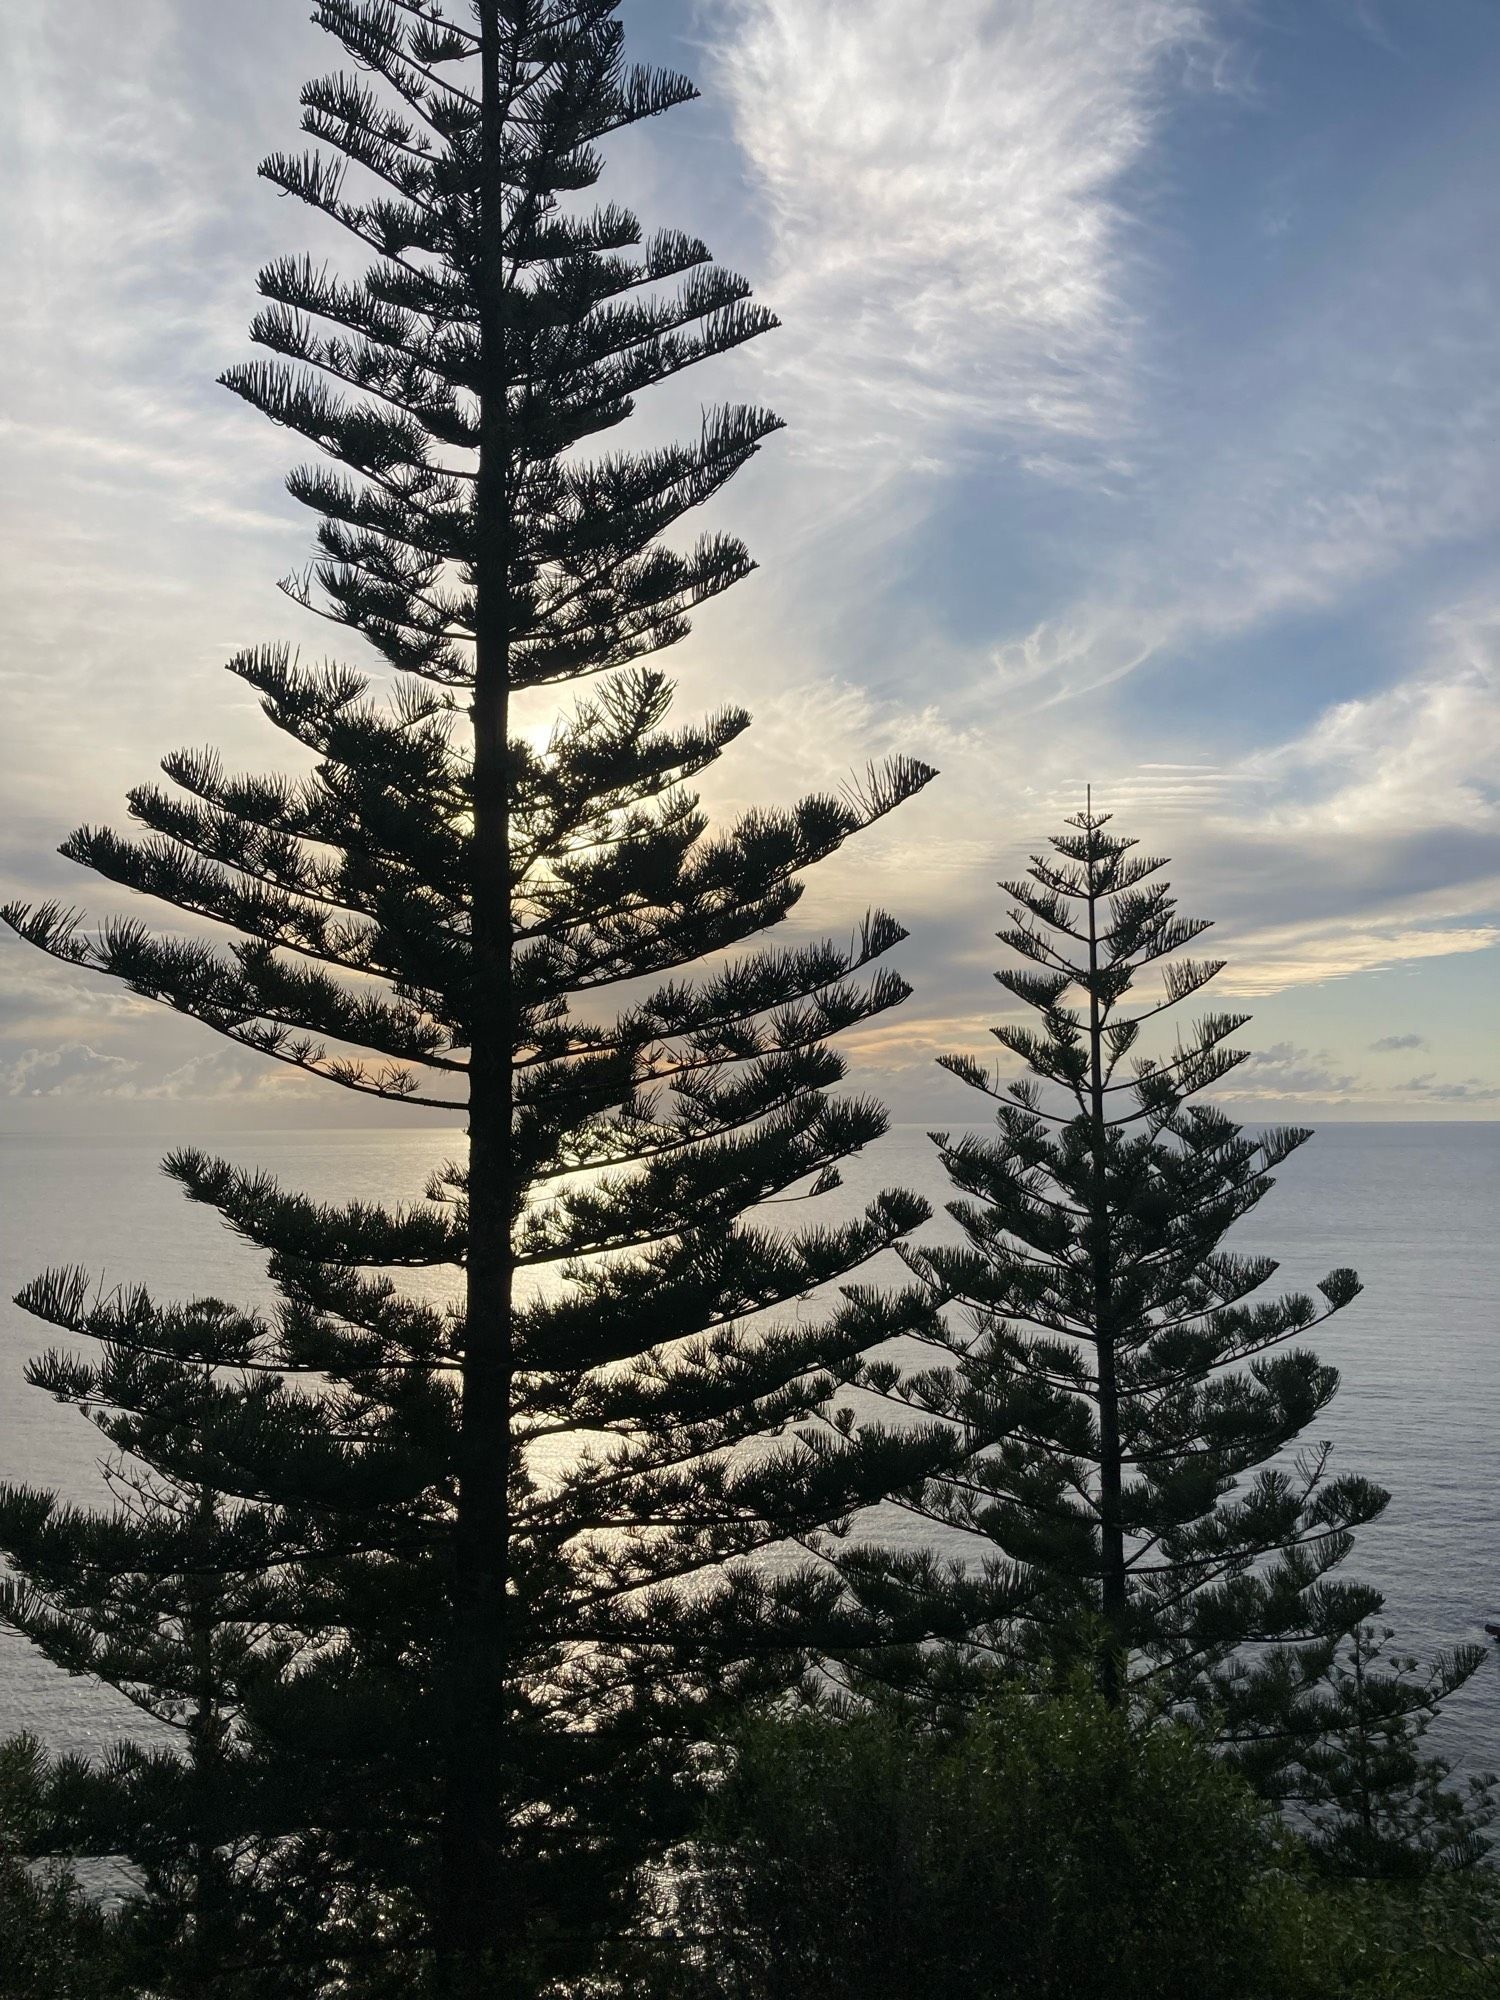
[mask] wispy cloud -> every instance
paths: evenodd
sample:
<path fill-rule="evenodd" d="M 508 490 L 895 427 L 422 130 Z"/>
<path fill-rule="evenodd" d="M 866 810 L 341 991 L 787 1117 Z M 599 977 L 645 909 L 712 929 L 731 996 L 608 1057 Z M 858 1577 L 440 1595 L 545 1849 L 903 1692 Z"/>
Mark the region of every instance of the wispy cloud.
<path fill-rule="evenodd" d="M 1412 201 L 1346 227 L 1306 277 L 1198 347 L 1160 322 L 1142 198 L 1185 83 L 1227 45 L 1228 17 L 1212 5 L 948 0 L 917 12 L 884 0 L 740 0 L 714 20 L 715 81 L 731 95 L 737 139 L 770 220 L 767 290 L 788 321 L 763 360 L 772 394 L 806 422 L 848 508 L 833 536 L 810 527 L 809 597 L 879 602 L 884 624 L 868 636 L 890 692 L 877 703 L 844 702 L 831 730 L 795 727 L 827 701 L 804 683 L 775 690 L 804 759 L 857 754 L 875 732 L 920 747 L 942 766 L 945 809 L 910 844 L 927 906 L 985 929 L 988 864 L 1075 808 L 1089 779 L 1125 823 L 1188 853 L 1234 949 L 1238 992 L 1261 994 L 1492 947 L 1500 936 L 1500 847 L 1491 774 L 1500 766 L 1496 628 L 1480 601 L 1423 622 L 1425 557 L 1500 515 L 1500 385 L 1490 332 L 1500 293 L 1478 253 L 1486 216 L 1438 175 Z M 1307 720 L 1256 743 L 1252 721 L 1217 737 L 1153 698 L 1140 669 L 1196 654 L 1210 714 L 1217 655 L 1299 613 L 1338 617 L 1375 584 L 1409 573 L 1407 666 L 1393 632 L 1354 699 L 1319 702 L 1310 680 Z M 1080 584 L 1025 624 L 997 591 L 992 644 L 954 641 L 941 606 L 889 554 L 920 534 L 925 513 L 967 535 L 965 469 L 979 459 L 1011 522 L 1024 518 L 1027 492 L 1086 472 L 1097 490 L 1078 536 Z M 797 655 L 809 675 L 850 641 L 814 612 Z M 752 651 L 772 636 L 751 617 Z"/>
<path fill-rule="evenodd" d="M 855 1045 L 874 1064 L 929 1080 L 932 1049 L 984 1045 L 1000 899 L 994 887 L 1093 785 L 1124 826 L 1176 855 L 1186 907 L 1219 917 L 1235 997 L 1271 995 L 1500 946 L 1500 580 L 1484 581 L 1500 510 L 1500 291 L 1487 250 L 1495 212 L 1478 153 L 1324 215 L 1290 148 L 1198 271 L 1193 228 L 1234 209 L 1190 152 L 1207 120 L 1177 115 L 1233 41 L 1254 45 L 1258 11 L 1202 0 L 666 0 L 639 29 L 668 39 L 692 17 L 708 45 L 697 144 L 725 176 L 711 198 L 689 173 L 670 119 L 619 149 L 643 183 L 642 217 L 735 238 L 784 331 L 643 404 L 641 424 L 681 426 L 684 401 L 747 389 L 780 406 L 795 428 L 726 495 L 713 524 L 742 526 L 768 565 L 678 655 L 693 708 L 731 692 L 758 710 L 753 744 L 709 780 L 715 810 L 837 783 L 872 754 L 912 749 L 942 767 L 942 783 L 814 877 L 801 921 L 835 927 L 877 898 L 911 920 L 916 1001 Z M 252 639 L 325 640 L 273 597 L 270 579 L 302 558 L 310 527 L 278 492 L 293 446 L 211 385 L 238 353 L 258 259 L 318 240 L 303 210 L 275 203 L 252 175 L 257 152 L 291 137 L 297 81 L 334 55 L 297 0 L 211 10 L 180 0 L 26 9 L 10 36 L 16 116 L 0 139 L 0 216 L 16 269 L 5 329 L 12 477 L 0 527 L 25 588 L 0 607 L 10 837 L 0 844 L 0 874 L 28 894 L 59 892 L 53 842 L 78 818 L 109 814 L 166 745 L 210 739 L 259 768 L 281 748 L 215 663 Z M 105 983 L 89 989 L 55 970 L 13 976 L 0 1004 L 2 1088 L 229 1105 L 242 1083 Z M 1249 711 L 1242 685 L 1274 667 L 1295 616 L 1327 620 L 1344 675 Z M 1271 253 L 1265 219 L 1293 216 L 1281 257 L 1326 231 L 1298 273 L 1232 323 L 1211 302 L 1218 278 Z M 1360 1084 L 1323 1020 L 1263 1059 L 1263 1085 Z M 1484 1110 L 1486 1056 L 1433 1032 L 1446 1075 L 1411 1077 L 1398 1101 Z M 1272 93 L 1219 103 L 1250 121 L 1277 116 Z M 109 890 L 72 878 L 59 890 L 107 908 Z"/>
<path fill-rule="evenodd" d="M 313 1080 L 269 1065 L 246 1052 L 210 1049 L 163 1070 L 138 1056 L 123 1056 L 82 1041 L 45 1048 L 29 1047 L 0 1068 L 0 1097 L 14 1099 L 57 1098 L 89 1098 L 141 1103 L 170 1102 L 219 1104 L 226 1100 L 253 1097 L 272 1104 L 320 1096 L 320 1086 Z"/>
<path fill-rule="evenodd" d="M 1500 604 L 1489 596 L 1436 616 L 1430 623 L 1428 656 L 1412 673 L 1369 695 L 1330 705 L 1289 741 L 1241 760 L 1238 786 L 1221 809 L 1205 814 L 1204 838 L 1223 853 L 1230 908 L 1248 948 L 1235 973 L 1245 991 L 1262 991 L 1442 956 L 1491 950 L 1500 940 Z M 1420 1045 L 1397 1036 L 1386 1048 Z"/>
<path fill-rule="evenodd" d="M 999 635 L 990 662 L 1001 690 L 1029 701 L 1057 702 L 1112 685 L 1155 660 L 1265 627 L 1288 614 L 1330 609 L 1500 515 L 1500 375 L 1492 334 L 1500 293 L 1486 249 L 1494 230 L 1495 204 L 1473 192 L 1490 167 L 1467 157 L 1454 183 L 1443 180 L 1406 208 L 1382 208 L 1328 245 L 1327 255 L 1291 292 L 1266 299 L 1240 328 L 1218 328 L 1211 345 L 1176 349 L 1145 420 L 1151 441 L 1112 533 L 1095 545 L 1083 587 L 1026 627 Z"/>
<path fill-rule="evenodd" d="M 1443 826 L 1468 828 L 1494 837 L 1496 867 L 1500 873 L 1500 601 L 1462 607 L 1433 620 L 1434 656 L 1421 670 L 1379 692 L 1327 708 L 1299 738 L 1246 764 L 1275 787 L 1274 821 L 1302 836 L 1341 831 L 1387 835 Z"/>
<path fill-rule="evenodd" d="M 1207 49 L 1207 9 L 1197 0 L 1021 0 L 999 8 L 987 0 L 862 0 L 741 0 L 724 12 L 712 46 L 716 78 L 733 103 L 736 133 L 772 231 L 768 293 L 789 323 L 774 362 L 798 411 L 816 412 L 815 450 L 897 469 L 1008 437 L 1044 472 L 1066 470 L 1068 441 L 1103 445 L 1130 428 L 1138 250 L 1118 189 L 1149 147 L 1184 59 Z"/>
<path fill-rule="evenodd" d="M 1500 944 L 1500 925 L 1436 927 L 1387 925 L 1356 913 L 1331 922 L 1242 933 L 1231 941 L 1235 954 L 1217 990 L 1241 998 L 1261 998 L 1398 966 L 1488 951 Z"/>
<path fill-rule="evenodd" d="M 1366 432 L 1360 421 L 1374 388 L 1354 382 L 1330 386 L 1325 410 L 1298 408 L 1296 398 L 1282 415 L 1307 425 L 1289 438 L 1280 419 L 1243 444 L 1195 439 L 1188 449 L 1209 461 L 1209 475 L 1185 463 L 1171 476 L 1169 504 L 1138 496 L 1149 539 L 1100 551 L 1097 579 L 1082 596 L 994 644 L 988 684 L 1004 698 L 1048 707 L 1108 688 L 1163 657 L 1215 646 L 1296 613 L 1331 609 L 1378 578 L 1500 512 L 1500 385 L 1472 383 L 1467 397 L 1452 384 L 1427 386 L 1446 410 L 1416 399 L 1404 424 L 1387 418 Z"/>

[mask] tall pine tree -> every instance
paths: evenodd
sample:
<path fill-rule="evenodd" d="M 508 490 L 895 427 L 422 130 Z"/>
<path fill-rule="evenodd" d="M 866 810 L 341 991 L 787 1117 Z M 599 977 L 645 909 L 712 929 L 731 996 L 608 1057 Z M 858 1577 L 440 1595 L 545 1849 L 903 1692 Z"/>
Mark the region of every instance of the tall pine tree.
<path fill-rule="evenodd" d="M 291 491 L 319 515 L 317 558 L 290 595 L 363 639 L 396 677 L 384 700 L 354 668 L 304 665 L 282 646 L 241 654 L 230 667 L 313 763 L 303 778 L 234 776 L 213 753 L 179 752 L 129 802 L 143 836 L 83 828 L 63 852 L 111 880 L 238 935 L 229 943 L 113 920 L 94 933 L 57 905 L 5 911 L 18 933 L 67 962 L 111 975 L 248 1048 L 370 1099 L 465 1112 L 469 1147 L 412 1206 L 323 1205 L 193 1151 L 167 1162 L 182 1189 L 267 1253 L 280 1302 L 266 1313 L 95 1296 L 74 1272 L 42 1279 L 24 1300 L 43 1320 L 103 1342 L 104 1391 L 162 1471 L 189 1485 L 211 1464 L 219 1528 L 254 1540 L 241 1572 L 261 1580 L 253 1627 L 274 1669 L 241 1677 L 236 1752 L 260 1778 L 245 1821 L 267 1866 L 299 1870 L 319 1950 L 353 1978 L 413 1980 L 402 1946 L 428 1954 L 443 1994 L 513 1993 L 580 1962 L 674 1783 L 667 1745 L 688 1746 L 710 1706 L 858 1629 L 836 1566 L 741 1560 L 804 1537 L 941 1460 L 937 1429 L 852 1432 L 811 1419 L 864 1352 L 921 1320 L 923 1301 L 855 1275 L 924 1217 L 920 1200 L 888 1191 L 851 1221 L 782 1228 L 755 1211 L 768 1199 L 824 1192 L 885 1123 L 877 1105 L 831 1094 L 844 1069 L 828 1038 L 898 1003 L 906 987 L 878 962 L 902 933 L 874 912 L 845 945 L 753 943 L 794 910 L 804 870 L 916 792 L 931 772 L 902 757 L 854 788 L 709 830 L 691 784 L 746 728 L 738 707 L 674 730 L 656 654 L 752 565 L 731 536 L 668 545 L 665 532 L 718 491 L 777 425 L 762 409 L 715 409 L 687 444 L 590 454 L 645 389 L 773 324 L 696 239 L 585 201 L 601 170 L 597 142 L 693 96 L 683 77 L 624 63 L 616 0 L 321 0 L 314 15 L 355 64 L 302 93 L 309 152 L 269 158 L 261 171 L 374 254 L 357 278 L 296 256 L 267 267 L 253 336 L 273 358 L 229 371 L 227 386 L 333 461 L 292 475 Z M 101 1527 L 12 1495 L 3 1519 L 29 1594 L 23 1628 L 62 1658 L 101 1583 L 89 1563 Z M 512 702 L 598 675 L 540 743 Z M 153 1421 L 207 1367 L 216 1386 L 184 1428 Z M 461 1269 L 461 1308 L 420 1296 L 422 1271 Z M 47 1386 L 87 1401 L 101 1384 L 52 1373 Z M 179 1670 L 182 1633 L 173 1622 L 161 1664 Z"/>
<path fill-rule="evenodd" d="M 1186 955 L 1208 924 L 1179 916 L 1159 858 L 1145 855 L 1090 808 L 1072 819 L 1022 880 L 1001 883 L 1013 906 L 1000 938 L 1021 963 L 995 977 L 1038 1024 L 1002 1024 L 991 1031 L 1027 1076 L 954 1055 L 942 1066 L 997 1106 L 992 1131 L 933 1135 L 958 1198 L 948 1207 L 964 1241 L 902 1250 L 942 1313 L 922 1337 L 938 1350 L 933 1368 L 907 1376 L 880 1360 L 865 1371 L 867 1387 L 954 1426 L 965 1462 L 902 1497 L 919 1516 L 978 1550 L 1005 1587 L 994 1616 L 970 1632 L 971 1659 L 1087 1661 L 1111 1700 L 1134 1688 L 1215 1717 L 1221 1735 L 1267 1784 L 1319 1727 L 1319 1688 L 1339 1642 L 1380 1604 L 1378 1593 L 1331 1576 L 1388 1497 L 1365 1479 L 1331 1475 L 1329 1446 L 1292 1450 L 1335 1393 L 1338 1372 L 1297 1341 L 1357 1296 L 1354 1272 L 1334 1269 L 1313 1295 L 1259 1296 L 1278 1267 L 1270 1257 L 1236 1254 L 1223 1240 L 1269 1191 L 1275 1171 L 1311 1134 L 1294 1128 L 1248 1137 L 1219 1106 L 1196 1101 L 1246 1058 L 1229 1044 L 1248 1016 L 1211 1012 L 1165 1043 L 1158 1024 L 1213 981 L 1224 962 Z M 934 1659 L 919 1654 L 899 1669 L 931 1675 Z"/>

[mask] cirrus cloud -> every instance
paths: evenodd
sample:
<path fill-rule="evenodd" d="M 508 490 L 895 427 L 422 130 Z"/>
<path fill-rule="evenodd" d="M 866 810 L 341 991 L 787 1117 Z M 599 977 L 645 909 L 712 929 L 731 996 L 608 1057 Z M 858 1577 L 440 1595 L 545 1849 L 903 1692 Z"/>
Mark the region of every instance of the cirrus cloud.
<path fill-rule="evenodd" d="M 920 10 L 897 0 L 738 0 L 713 42 L 713 67 L 733 106 L 736 136 L 769 219 L 771 266 L 767 292 L 789 323 L 775 362 L 795 402 L 816 412 L 819 452 L 904 468 L 1009 436 L 1043 478 L 1070 470 L 1069 441 L 1115 439 L 1131 425 L 1133 345 L 1140 326 L 1138 249 L 1118 189 L 1152 144 L 1184 62 L 1209 51 L 1209 9 L 1198 0 L 1014 0 L 932 0 Z"/>

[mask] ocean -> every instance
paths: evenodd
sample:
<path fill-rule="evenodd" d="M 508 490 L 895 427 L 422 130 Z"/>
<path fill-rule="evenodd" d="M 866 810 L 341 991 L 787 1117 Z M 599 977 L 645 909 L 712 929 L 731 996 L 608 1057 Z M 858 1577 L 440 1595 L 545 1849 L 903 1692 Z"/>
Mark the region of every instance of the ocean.
<path fill-rule="evenodd" d="M 1321 1352 L 1341 1369 L 1344 1386 L 1316 1430 L 1334 1443 L 1336 1468 L 1362 1471 L 1391 1488 L 1386 1517 L 1363 1533 L 1347 1571 L 1381 1587 L 1400 1647 L 1421 1655 L 1465 1641 L 1487 1642 L 1495 1657 L 1451 1704 L 1431 1741 L 1467 1770 L 1500 1769 L 1500 1646 L 1485 1640 L 1484 1623 L 1500 1611 L 1500 1123 L 1329 1125 L 1282 1169 L 1278 1185 L 1232 1239 L 1234 1247 L 1280 1258 L 1279 1284 L 1307 1290 L 1333 1265 L 1354 1265 L 1366 1291 L 1316 1339 Z M 24 1384 L 26 1358 L 50 1344 L 47 1331 L 9 1303 L 20 1284 L 50 1265 L 79 1262 L 110 1284 L 145 1281 L 159 1297 L 211 1294 L 244 1303 L 268 1296 L 261 1259 L 205 1209 L 190 1206 L 157 1169 L 164 1142 L 140 1137 L 0 1137 L 0 1477 L 54 1487 L 78 1504 L 101 1504 L 100 1440 L 84 1418 Z M 432 1129 L 248 1133 L 194 1143 L 326 1199 L 411 1199 L 462 1138 Z M 94 1752 L 141 1721 L 120 1695 L 57 1671 L 14 1635 L 0 1630 L 0 1734 L 30 1728 L 55 1750 Z M 898 1126 L 847 1172 L 847 1191 L 828 1198 L 827 1209 L 881 1186 L 909 1185 L 941 1207 L 945 1188 L 930 1144 L 920 1127 Z"/>

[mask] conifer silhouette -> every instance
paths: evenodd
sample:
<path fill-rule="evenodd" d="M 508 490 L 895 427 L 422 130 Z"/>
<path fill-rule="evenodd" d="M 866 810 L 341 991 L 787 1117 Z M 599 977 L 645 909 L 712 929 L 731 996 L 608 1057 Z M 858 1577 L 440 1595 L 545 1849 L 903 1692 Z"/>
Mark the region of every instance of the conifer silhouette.
<path fill-rule="evenodd" d="M 1380 1514 L 1389 1496 L 1360 1476 L 1332 1476 L 1328 1444 L 1290 1453 L 1336 1392 L 1338 1371 L 1296 1341 L 1347 1305 L 1361 1288 L 1351 1269 L 1331 1270 L 1314 1295 L 1259 1297 L 1277 1263 L 1226 1249 L 1223 1238 L 1268 1192 L 1275 1171 L 1312 1135 L 1298 1128 L 1247 1136 L 1219 1106 L 1195 1101 L 1246 1059 L 1229 1041 L 1249 1017 L 1211 1012 L 1161 1046 L 1156 1025 L 1212 982 L 1225 962 L 1186 955 L 1208 923 L 1179 916 L 1160 858 L 1141 854 L 1089 805 L 1005 891 L 1012 905 L 1000 939 L 1022 963 L 995 974 L 1004 991 L 1039 1019 L 991 1030 L 1026 1076 L 953 1055 L 942 1066 L 997 1106 L 992 1132 L 933 1135 L 958 1198 L 948 1207 L 963 1243 L 904 1246 L 902 1255 L 944 1313 L 921 1337 L 938 1350 L 932 1369 L 907 1375 L 879 1359 L 863 1375 L 876 1393 L 951 1424 L 963 1447 L 961 1474 L 938 1473 L 902 1498 L 923 1519 L 966 1538 L 996 1592 L 996 1615 L 970 1630 L 969 1659 L 1088 1661 L 1104 1693 L 1117 1702 L 1131 1689 L 1207 1715 L 1267 1787 L 1317 1723 L 1314 1695 L 1341 1641 L 1380 1604 L 1379 1592 L 1335 1578 L 1357 1527 Z M 930 1678 L 934 1656 L 890 1654 L 881 1672 Z M 888 1566 L 877 1551 L 864 1551 L 873 1596 Z M 1160 967 L 1160 984 L 1131 1003 L 1140 975 Z M 951 1653 L 940 1669 L 964 1675 Z"/>
<path fill-rule="evenodd" d="M 129 800 L 140 835 L 81 829 L 68 857 L 233 937 L 113 920 L 94 932 L 59 905 L 5 910 L 17 932 L 69 964 L 110 975 L 247 1048 L 369 1099 L 464 1112 L 468 1150 L 407 1207 L 320 1203 L 192 1149 L 166 1162 L 183 1191 L 265 1252 L 280 1301 L 270 1312 L 97 1293 L 73 1270 L 39 1280 L 23 1302 L 44 1321 L 104 1344 L 98 1364 L 43 1363 L 42 1386 L 103 1411 L 112 1436 L 152 1467 L 177 1526 L 99 1524 L 32 1493 L 4 1497 L 0 1539 L 22 1576 L 8 1615 L 64 1660 L 137 1578 L 150 1578 L 139 1677 L 148 1691 L 180 1674 L 192 1565 L 173 1493 L 213 1487 L 197 1561 L 256 1657 L 218 1662 L 232 1699 L 242 1871 L 300 1872 L 305 1949 L 405 1977 L 428 1950 L 443 1994 L 509 1993 L 584 1959 L 618 1885 L 679 1793 L 671 1768 L 715 1704 L 791 1673 L 804 1650 L 849 1642 L 862 1629 L 835 1563 L 739 1561 L 814 1532 L 940 1461 L 936 1431 L 844 1429 L 810 1420 L 863 1353 L 923 1318 L 922 1298 L 856 1276 L 925 1216 L 921 1200 L 893 1189 L 839 1223 L 779 1226 L 754 1212 L 771 1197 L 824 1192 L 885 1123 L 875 1103 L 831 1094 L 844 1070 L 829 1038 L 899 1003 L 907 988 L 878 963 L 903 932 L 878 910 L 844 944 L 761 941 L 799 902 L 802 872 L 918 791 L 932 772 L 901 756 L 850 787 L 710 830 L 691 786 L 748 726 L 739 706 L 675 728 L 656 655 L 752 564 L 732 535 L 665 542 L 778 428 L 764 409 L 713 409 L 685 444 L 602 449 L 644 390 L 774 324 L 696 238 L 584 200 L 601 173 L 598 142 L 694 96 L 683 76 L 625 63 L 616 0 L 321 0 L 313 15 L 354 64 L 302 92 L 307 151 L 268 158 L 263 175 L 340 226 L 372 259 L 356 277 L 298 255 L 268 265 L 252 336 L 271 357 L 229 370 L 228 387 L 323 454 L 289 486 L 319 517 L 316 560 L 284 586 L 297 602 L 363 640 L 395 684 L 268 646 L 229 664 L 313 764 L 306 777 L 238 775 L 210 751 L 179 752 Z M 545 740 L 526 730 L 517 703 L 586 681 Z M 423 1272 L 461 1269 L 461 1309 L 423 1293 Z M 91 1554 L 113 1535 L 109 1580 Z"/>

